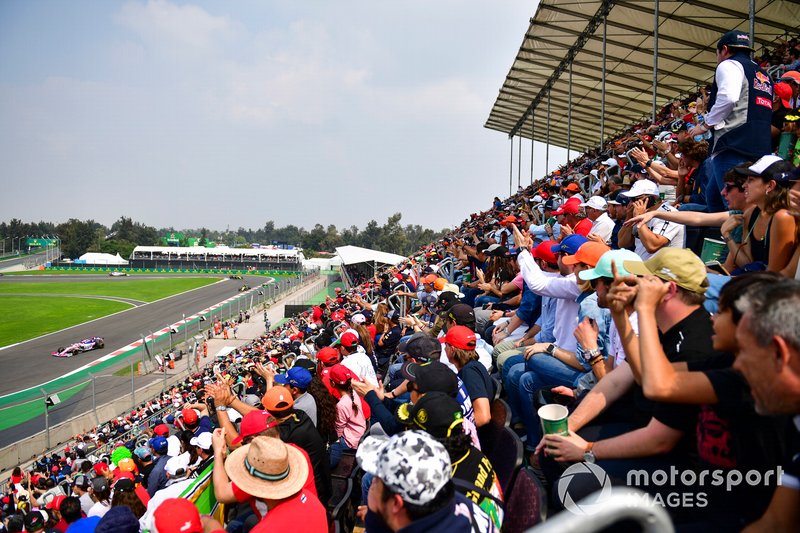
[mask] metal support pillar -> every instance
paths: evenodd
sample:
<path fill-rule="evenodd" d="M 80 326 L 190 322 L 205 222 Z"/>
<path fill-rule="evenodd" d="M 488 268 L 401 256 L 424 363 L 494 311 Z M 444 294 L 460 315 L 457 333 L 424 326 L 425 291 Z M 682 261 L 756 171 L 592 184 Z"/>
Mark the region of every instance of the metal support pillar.
<path fill-rule="evenodd" d="M 601 85 L 601 104 L 600 127 L 600 147 L 602 151 L 605 135 L 604 131 L 605 113 L 606 81 L 606 67 L 607 23 L 607 14 L 603 16 L 602 54 Z"/>
<path fill-rule="evenodd" d="M 755 35 L 755 0 L 749 0 L 749 34 L 751 46 L 755 47 L 755 43 L 754 39 Z"/>
<path fill-rule="evenodd" d="M 535 143 L 534 139 L 535 127 L 535 115 L 532 109 L 531 116 L 531 151 L 530 174 L 530 183 L 532 186 L 534 179 L 534 151 Z"/>
<path fill-rule="evenodd" d="M 546 157 L 545 174 L 549 173 L 549 159 L 550 137 L 550 131 L 551 109 L 551 95 L 548 91 L 547 102 L 547 108 L 546 131 Z"/>
<path fill-rule="evenodd" d="M 513 195 L 512 194 L 513 178 L 513 134 L 510 138 L 510 149 L 509 174 L 509 196 Z"/>
<path fill-rule="evenodd" d="M 518 138 L 518 188 L 521 187 L 521 153 L 522 135 L 520 134 Z"/>
<path fill-rule="evenodd" d="M 654 0 L 654 22 L 653 45 L 653 77 L 652 100 L 652 115 L 651 119 L 654 124 L 656 120 L 657 108 L 658 69 L 659 30 L 659 0 Z"/>
<path fill-rule="evenodd" d="M 130 362 L 131 382 L 131 390 L 132 406 L 132 410 L 136 409 L 135 387 L 135 383 L 134 376 L 135 378 L 134 367 L 134 362 L 132 361 Z"/>
<path fill-rule="evenodd" d="M 46 442 L 46 448 L 49 450 L 51 447 L 50 437 L 49 414 L 49 407 L 47 404 L 47 397 L 48 399 L 47 393 L 44 388 L 40 388 L 43 395 L 44 407 L 45 422 Z"/>
<path fill-rule="evenodd" d="M 569 68 L 568 91 L 568 104 L 567 127 L 567 151 L 566 162 L 569 163 L 570 159 L 571 133 L 572 102 L 573 63 L 570 61 Z"/>

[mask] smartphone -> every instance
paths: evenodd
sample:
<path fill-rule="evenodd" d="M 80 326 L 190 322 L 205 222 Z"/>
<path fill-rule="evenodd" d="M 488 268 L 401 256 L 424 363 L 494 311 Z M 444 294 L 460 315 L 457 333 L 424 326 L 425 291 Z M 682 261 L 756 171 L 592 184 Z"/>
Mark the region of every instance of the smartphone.
<path fill-rule="evenodd" d="M 713 273 L 722 274 L 720 275 L 730 276 L 730 274 L 725 268 L 719 261 L 710 261 L 704 264 L 708 271 Z"/>

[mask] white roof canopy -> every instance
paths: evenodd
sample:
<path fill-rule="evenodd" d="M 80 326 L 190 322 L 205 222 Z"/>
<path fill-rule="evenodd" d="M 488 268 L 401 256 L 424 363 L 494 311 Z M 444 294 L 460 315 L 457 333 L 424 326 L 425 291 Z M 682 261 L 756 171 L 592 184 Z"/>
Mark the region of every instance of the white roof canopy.
<path fill-rule="evenodd" d="M 353 246 L 345 246 L 336 248 L 337 253 L 341 259 L 343 265 L 349 265 L 368 262 L 369 263 L 375 262 L 375 263 L 395 265 L 404 261 L 406 257 L 399 255 Z"/>
<path fill-rule="evenodd" d="M 670 100 L 692 92 L 712 80 L 716 64 L 716 43 L 724 32 L 735 30 L 750 32 L 749 2 L 745 0 L 683 1 L 604 0 L 585 1 L 541 0 L 484 127 L 546 143 L 547 108 L 550 103 L 550 144 L 567 147 L 571 67 L 572 84 L 570 150 L 582 151 L 600 145 L 600 129 L 604 17 L 607 13 L 604 138 L 608 138 L 652 114 L 653 96 L 655 6 L 658 5 L 658 65 L 656 103 L 659 109 Z M 755 0 L 754 35 L 757 54 L 765 46 L 772 47 L 788 34 L 796 35 L 800 26 L 800 9 L 797 3 L 787 0 Z"/>

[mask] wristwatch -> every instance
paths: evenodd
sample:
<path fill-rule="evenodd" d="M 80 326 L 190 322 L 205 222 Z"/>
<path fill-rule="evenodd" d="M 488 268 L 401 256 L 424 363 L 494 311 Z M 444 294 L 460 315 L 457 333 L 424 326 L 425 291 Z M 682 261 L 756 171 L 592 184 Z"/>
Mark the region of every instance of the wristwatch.
<path fill-rule="evenodd" d="M 587 442 L 587 449 L 585 450 L 583 458 L 584 462 L 595 464 L 596 460 L 595 456 L 592 450 L 594 442 Z"/>
<path fill-rule="evenodd" d="M 223 405 L 221 405 L 216 407 L 216 411 L 227 411 L 227 406 Z"/>
<path fill-rule="evenodd" d="M 554 343 L 550 343 L 547 347 L 545 351 L 548 355 L 553 356 L 554 356 L 554 353 L 557 347 Z"/>
<path fill-rule="evenodd" d="M 585 351 L 585 359 L 589 361 L 602 354 L 601 353 L 599 349 L 592 349 L 590 350 Z"/>

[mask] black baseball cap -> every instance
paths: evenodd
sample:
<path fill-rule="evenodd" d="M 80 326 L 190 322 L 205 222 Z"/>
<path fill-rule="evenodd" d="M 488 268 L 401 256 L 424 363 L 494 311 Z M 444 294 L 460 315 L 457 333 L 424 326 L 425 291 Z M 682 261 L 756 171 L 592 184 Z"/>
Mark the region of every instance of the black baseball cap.
<path fill-rule="evenodd" d="M 726 33 L 722 36 L 718 42 L 717 47 L 718 50 L 724 46 L 740 48 L 752 50 L 752 46 L 749 34 L 744 32 L 734 30 Z"/>
<path fill-rule="evenodd" d="M 443 392 L 452 397 L 455 398 L 458 392 L 458 379 L 455 372 L 439 361 L 433 361 L 423 363 L 407 362 L 402 366 L 401 371 L 402 375 L 410 381 L 415 383 L 417 390 L 422 394 L 426 394 L 430 392 Z"/>
<path fill-rule="evenodd" d="M 407 343 L 406 349 L 409 356 L 419 362 L 425 362 L 433 359 L 437 359 L 441 354 L 441 345 L 437 339 L 425 333 L 420 333 L 419 336 L 413 336 Z"/>
<path fill-rule="evenodd" d="M 463 414 L 459 403 L 453 398 L 442 392 L 430 392 L 421 397 L 415 404 L 405 403 L 398 408 L 397 417 L 401 423 L 412 428 L 418 428 L 425 431 L 435 438 L 442 439 L 452 436 L 454 432 L 463 433 Z"/>
<path fill-rule="evenodd" d="M 446 316 L 450 319 L 455 321 L 456 324 L 468 327 L 473 330 L 475 326 L 475 318 L 474 309 L 469 305 L 461 303 L 457 303 L 450 308 Z"/>

